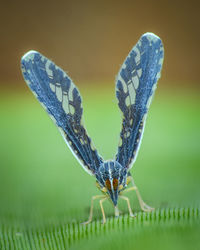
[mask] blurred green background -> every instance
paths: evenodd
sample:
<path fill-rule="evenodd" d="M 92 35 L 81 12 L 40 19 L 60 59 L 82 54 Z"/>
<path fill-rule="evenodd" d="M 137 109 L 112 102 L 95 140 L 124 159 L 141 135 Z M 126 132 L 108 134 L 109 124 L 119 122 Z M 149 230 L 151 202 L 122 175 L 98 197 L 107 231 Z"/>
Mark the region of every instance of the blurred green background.
<path fill-rule="evenodd" d="M 0 73 L 0 188 L 0 249 L 92 249 L 95 245 L 95 249 L 120 249 L 124 247 L 128 249 L 199 249 L 200 177 L 200 134 L 199 55 L 200 34 L 199 29 L 199 1 L 192 1 L 91 1 L 33 1 L 1 2 L 0 18 L 1 32 L 0 46 L 1 50 Z M 99 152 L 106 159 L 112 159 L 116 153 L 121 125 L 121 119 L 115 96 L 115 76 L 129 51 L 143 33 L 148 31 L 154 32 L 162 38 L 165 49 L 165 57 L 162 77 L 159 82 L 155 97 L 148 116 L 147 123 L 141 148 L 136 162 L 131 171 L 145 201 L 156 209 L 152 216 L 141 213 L 135 194 L 129 195 L 133 209 L 138 214 L 135 220 L 127 217 L 127 205 L 120 201 L 120 208 L 125 216 L 117 220 L 113 219 L 113 209 L 110 203 L 105 203 L 105 210 L 108 222 L 105 226 L 101 226 L 101 214 L 98 202 L 95 203 L 94 216 L 95 222 L 87 227 L 81 227 L 79 223 L 88 219 L 91 196 L 99 193 L 95 186 L 95 180 L 82 169 L 67 147 L 55 126 L 25 84 L 20 71 L 20 57 L 30 49 L 38 50 L 51 59 L 68 72 L 81 92 L 83 99 L 85 125 Z"/>

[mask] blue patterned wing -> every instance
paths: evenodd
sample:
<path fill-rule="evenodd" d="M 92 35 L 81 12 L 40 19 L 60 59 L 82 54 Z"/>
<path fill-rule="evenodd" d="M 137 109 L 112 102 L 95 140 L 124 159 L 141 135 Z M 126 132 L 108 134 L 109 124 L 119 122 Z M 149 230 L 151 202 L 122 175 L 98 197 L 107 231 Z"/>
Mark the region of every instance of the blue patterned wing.
<path fill-rule="evenodd" d="M 57 66 L 51 61 L 36 51 L 30 51 L 23 56 L 21 62 L 22 71 L 26 82 L 34 94 L 56 124 L 72 152 L 86 171 L 90 174 L 94 174 L 97 169 L 103 160 L 98 154 L 96 150 L 93 146 L 91 140 L 88 136 L 85 129 L 82 124 L 82 105 L 80 93 L 72 81 L 62 69 Z"/>
<path fill-rule="evenodd" d="M 120 164 L 128 169 L 130 169 L 136 158 L 143 132 L 148 109 L 152 99 L 154 92 L 156 88 L 156 84 L 160 76 L 164 54 L 163 46 L 160 38 L 152 33 L 145 33 L 131 51 L 123 64 L 118 74 L 116 82 L 116 95 L 118 99 L 118 104 L 123 114 L 123 118 L 122 129 L 120 135 L 120 141 L 117 154 L 116 159 Z"/>

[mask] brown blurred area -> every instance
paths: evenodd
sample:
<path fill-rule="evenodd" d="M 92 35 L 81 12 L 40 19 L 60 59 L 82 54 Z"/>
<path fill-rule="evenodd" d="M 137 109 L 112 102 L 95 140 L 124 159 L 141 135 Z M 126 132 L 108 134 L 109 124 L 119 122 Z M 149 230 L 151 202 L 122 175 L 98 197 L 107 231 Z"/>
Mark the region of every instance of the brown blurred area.
<path fill-rule="evenodd" d="M 161 37 L 163 41 L 165 49 L 165 59 L 162 80 L 168 83 L 182 84 L 188 83 L 197 87 L 200 82 L 199 72 L 200 66 L 199 60 L 200 32 L 200 2 L 192 0 L 157 1 L 127 0 L 128 1 L 100 0 L 55 1 L 50 0 L 40 1 L 36 0 L 32 1 L 25 0 L 17 1 L 12 1 L 1 1 L 0 20 L 1 25 L 0 30 L 1 34 L 0 45 L 1 52 L 0 69 L 0 84 L 11 86 L 24 84 L 20 70 L 20 59 L 23 54 L 31 49 L 38 50 L 46 56 L 50 58 L 65 70 L 66 70 L 75 82 L 94 81 L 94 82 L 107 81 L 114 81 L 116 75 L 127 54 L 142 34 L 148 31 L 153 32 Z"/>

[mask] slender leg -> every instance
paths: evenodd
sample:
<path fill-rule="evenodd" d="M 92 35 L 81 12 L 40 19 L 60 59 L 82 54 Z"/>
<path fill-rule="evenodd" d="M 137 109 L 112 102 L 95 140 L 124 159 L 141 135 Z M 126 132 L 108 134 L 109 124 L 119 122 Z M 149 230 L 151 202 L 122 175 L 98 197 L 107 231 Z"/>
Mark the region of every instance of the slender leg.
<path fill-rule="evenodd" d="M 88 221 L 81 223 L 82 224 L 88 224 L 92 221 L 93 213 L 93 203 L 95 199 L 103 198 L 106 196 L 104 195 L 95 195 L 97 196 L 93 196 L 91 200 L 90 214 L 89 217 Z M 104 217 L 105 217 L 104 211 L 103 213 Z"/>
<path fill-rule="evenodd" d="M 132 211 L 130 204 L 129 198 L 125 196 L 121 196 L 121 195 L 118 197 L 124 199 L 127 203 L 129 211 L 129 213 L 131 217 L 135 217 L 135 216 Z"/>
<path fill-rule="evenodd" d="M 100 205 L 103 217 L 103 224 L 105 224 L 106 220 L 106 219 L 103 207 L 102 203 L 109 198 L 104 196 L 106 198 L 104 198 L 99 201 L 100 203 Z"/>
<path fill-rule="evenodd" d="M 135 191 L 136 189 L 135 185 L 134 187 L 131 187 L 126 189 L 119 194 L 123 194 L 131 191 Z"/>
<path fill-rule="evenodd" d="M 131 178 L 131 181 L 133 185 L 134 186 L 127 189 L 122 192 L 123 194 L 130 191 L 135 191 L 140 205 L 141 209 L 146 212 L 149 212 L 154 210 L 155 209 L 151 207 L 146 204 L 143 200 L 136 185 L 135 184 L 133 178 Z"/>
<path fill-rule="evenodd" d="M 115 217 L 119 217 L 119 212 L 120 212 L 117 206 L 113 207 L 115 208 Z"/>

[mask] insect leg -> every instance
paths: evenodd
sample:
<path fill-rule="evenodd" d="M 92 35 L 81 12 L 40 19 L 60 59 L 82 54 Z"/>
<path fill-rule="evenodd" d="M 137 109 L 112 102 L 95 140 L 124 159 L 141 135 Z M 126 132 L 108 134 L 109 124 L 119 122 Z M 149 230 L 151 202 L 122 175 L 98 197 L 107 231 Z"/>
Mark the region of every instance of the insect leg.
<path fill-rule="evenodd" d="M 115 217 L 119 217 L 119 212 L 120 212 L 117 206 L 113 207 L 115 208 Z"/>
<path fill-rule="evenodd" d="M 88 221 L 81 223 L 82 224 L 88 224 L 92 221 L 93 213 L 93 203 L 95 199 L 103 198 L 106 196 L 104 195 L 95 195 L 97 196 L 93 196 L 91 200 L 90 214 L 89 217 Z"/>
<path fill-rule="evenodd" d="M 109 198 L 104 196 L 106 198 L 104 198 L 99 201 L 100 203 L 100 205 L 103 217 L 103 223 L 104 225 L 106 221 L 105 214 L 102 203 Z"/>
<path fill-rule="evenodd" d="M 140 205 L 141 209 L 146 212 L 149 212 L 154 210 L 155 209 L 151 207 L 146 204 L 143 200 L 137 187 L 134 182 L 133 178 L 131 176 L 131 180 L 133 187 L 131 187 L 123 191 L 122 193 L 125 193 L 131 191 L 135 191 Z"/>
<path fill-rule="evenodd" d="M 123 199 L 127 202 L 128 207 L 130 216 L 132 217 L 136 217 L 135 216 L 132 211 L 130 204 L 129 198 L 125 196 L 120 196 L 122 195 L 118 196 Z"/>

